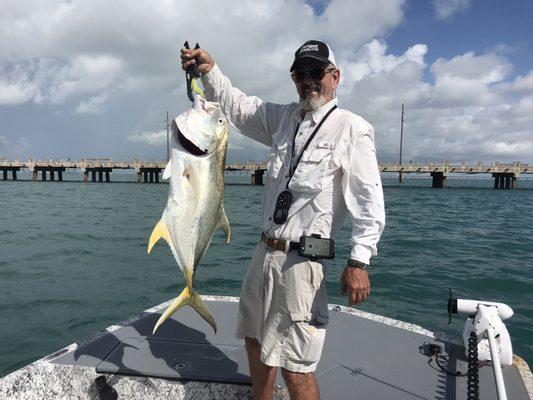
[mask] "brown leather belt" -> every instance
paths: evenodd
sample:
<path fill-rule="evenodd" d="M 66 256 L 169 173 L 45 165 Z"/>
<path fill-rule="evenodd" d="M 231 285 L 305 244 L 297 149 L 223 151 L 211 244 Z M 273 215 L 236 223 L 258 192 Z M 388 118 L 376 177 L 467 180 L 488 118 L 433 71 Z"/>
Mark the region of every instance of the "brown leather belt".
<path fill-rule="evenodd" d="M 286 252 L 298 249 L 299 245 L 299 242 L 296 242 L 279 239 L 272 238 L 267 235 L 264 231 L 261 235 L 261 240 L 270 248 L 281 251 Z"/>

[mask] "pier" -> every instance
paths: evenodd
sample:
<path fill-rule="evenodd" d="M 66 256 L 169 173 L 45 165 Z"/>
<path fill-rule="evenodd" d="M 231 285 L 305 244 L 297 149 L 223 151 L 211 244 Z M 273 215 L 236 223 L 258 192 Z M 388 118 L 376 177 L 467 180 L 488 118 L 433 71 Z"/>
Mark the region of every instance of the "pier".
<path fill-rule="evenodd" d="M 84 159 L 79 161 L 63 160 L 56 160 L 38 161 L 34 160 L 20 161 L 0 160 L 0 169 L 3 180 L 9 180 L 9 174 L 12 180 L 17 181 L 17 172 L 27 168 L 32 174 L 32 180 L 39 180 L 39 174 L 42 181 L 63 181 L 63 173 L 68 169 L 78 169 L 83 173 L 83 182 L 110 182 L 113 170 L 127 169 L 134 170 L 139 183 L 159 183 L 167 162 L 163 161 L 148 162 L 139 160 L 127 161 L 115 161 L 107 159 Z M 514 162 L 510 164 L 502 164 L 496 161 L 490 165 L 484 165 L 480 162 L 474 165 L 467 165 L 466 163 L 454 164 L 445 161 L 441 163 L 432 163 L 420 164 L 416 163 L 400 164 L 379 163 L 379 170 L 383 173 L 398 173 L 401 177 L 407 174 L 427 174 L 432 177 L 432 188 L 446 188 L 448 174 L 490 174 L 494 180 L 494 189 L 515 189 L 518 185 L 518 180 L 521 175 L 533 174 L 533 166 L 519 162 Z M 252 185 L 262 185 L 264 176 L 267 169 L 267 162 L 248 161 L 227 163 L 225 167 L 226 171 L 242 171 L 250 174 Z"/>

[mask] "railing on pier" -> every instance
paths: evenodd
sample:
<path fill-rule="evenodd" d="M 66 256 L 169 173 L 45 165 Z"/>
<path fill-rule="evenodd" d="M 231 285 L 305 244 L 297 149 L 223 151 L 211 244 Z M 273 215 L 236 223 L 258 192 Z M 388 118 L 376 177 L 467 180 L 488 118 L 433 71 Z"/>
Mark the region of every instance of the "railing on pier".
<path fill-rule="evenodd" d="M 92 181 L 110 181 L 110 173 L 115 169 L 132 169 L 137 173 L 137 182 L 159 182 L 160 175 L 166 166 L 167 161 L 144 161 L 137 159 L 130 161 L 114 161 L 108 158 L 89 158 L 80 160 L 16 160 L 0 160 L 0 169 L 4 180 L 8 180 L 8 172 L 12 172 L 12 179 L 17 181 L 17 172 L 24 168 L 32 172 L 32 179 L 37 181 L 38 173 L 41 172 L 42 180 L 47 180 L 47 176 L 53 181 L 57 173 L 58 180 L 62 182 L 62 173 L 67 169 L 78 169 L 82 171 L 84 181 L 89 181 L 89 174 Z M 510 164 L 502 164 L 496 161 L 490 165 L 484 165 L 480 162 L 474 165 L 467 165 L 466 163 L 454 164 L 445 161 L 441 163 L 432 163 L 420 164 L 416 163 L 402 164 L 395 164 L 379 163 L 379 172 L 404 174 L 417 173 L 428 173 L 433 179 L 433 187 L 441 188 L 446 186 L 446 179 L 449 174 L 492 174 L 495 188 L 508 189 L 515 188 L 517 179 L 521 174 L 533 174 L 533 166 L 517 162 Z M 267 168 L 267 162 L 258 162 L 254 161 L 240 162 L 226 163 L 226 171 L 242 171 L 251 173 L 252 184 L 263 184 L 263 175 Z"/>

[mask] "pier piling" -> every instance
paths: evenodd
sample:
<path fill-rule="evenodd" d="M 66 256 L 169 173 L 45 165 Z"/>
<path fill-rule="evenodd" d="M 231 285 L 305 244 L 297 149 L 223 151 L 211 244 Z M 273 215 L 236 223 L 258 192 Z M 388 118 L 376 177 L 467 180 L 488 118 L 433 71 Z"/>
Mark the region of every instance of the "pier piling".
<path fill-rule="evenodd" d="M 50 169 L 50 180 L 53 181 L 55 180 L 55 171 L 52 169 Z"/>
<path fill-rule="evenodd" d="M 46 170 L 43 169 L 41 172 L 42 177 L 42 181 L 46 181 L 47 180 L 46 175 Z"/>
<path fill-rule="evenodd" d="M 3 172 L 3 180 L 8 180 L 8 171 L 9 170 L 5 169 L 1 172 Z"/>
<path fill-rule="evenodd" d="M 255 169 L 252 174 L 251 177 L 251 184 L 254 185 L 263 185 L 263 177 L 265 170 L 263 169 Z"/>
<path fill-rule="evenodd" d="M 92 182 L 96 182 L 96 170 L 93 170 L 91 171 L 92 175 Z"/>
<path fill-rule="evenodd" d="M 442 172 L 431 172 L 432 182 L 432 187 L 435 188 L 445 188 L 447 185 L 446 179 L 446 175 Z"/>
<path fill-rule="evenodd" d="M 515 174 L 513 173 L 493 173 L 492 175 L 494 179 L 494 188 L 497 189 L 515 189 L 517 186 L 517 178 Z"/>
<path fill-rule="evenodd" d="M 36 181 L 38 176 L 38 171 L 34 169 L 32 172 L 32 181 Z"/>

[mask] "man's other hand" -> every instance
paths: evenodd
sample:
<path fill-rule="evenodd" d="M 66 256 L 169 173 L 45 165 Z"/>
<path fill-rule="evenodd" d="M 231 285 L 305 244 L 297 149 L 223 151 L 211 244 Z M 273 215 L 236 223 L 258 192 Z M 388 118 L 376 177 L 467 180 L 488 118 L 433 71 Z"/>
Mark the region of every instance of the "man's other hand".
<path fill-rule="evenodd" d="M 348 306 L 352 306 L 366 300 L 370 294 L 370 282 L 367 270 L 346 266 L 341 277 L 341 295 L 348 293 Z"/>
<path fill-rule="evenodd" d="M 207 74 L 212 68 L 215 64 L 214 60 L 211 57 L 207 52 L 202 49 L 189 49 L 181 48 L 181 57 L 182 69 L 185 70 L 190 66 L 197 63 L 198 71 L 202 74 Z"/>

